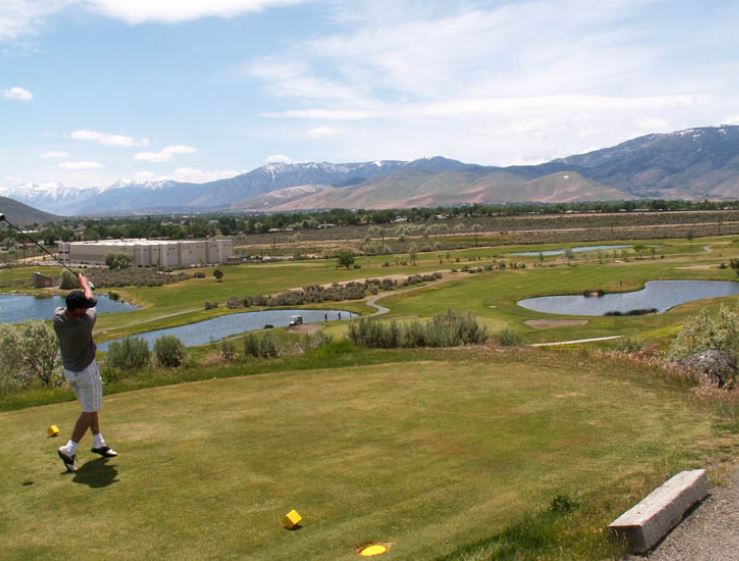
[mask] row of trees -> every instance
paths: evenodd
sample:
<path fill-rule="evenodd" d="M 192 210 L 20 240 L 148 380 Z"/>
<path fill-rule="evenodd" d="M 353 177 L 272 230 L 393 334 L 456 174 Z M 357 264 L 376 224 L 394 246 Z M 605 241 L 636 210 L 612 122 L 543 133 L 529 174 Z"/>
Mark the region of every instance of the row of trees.
<path fill-rule="evenodd" d="M 57 241 L 90 240 L 128 238 L 158 238 L 177 239 L 202 238 L 220 235 L 249 235 L 266 233 L 274 229 L 315 229 L 327 223 L 342 226 L 365 225 L 388 225 L 400 220 L 416 223 L 432 222 L 441 217 L 451 219 L 534 214 L 545 215 L 585 212 L 674 211 L 739 209 L 739 201 L 710 201 L 651 200 L 647 201 L 622 201 L 545 204 L 541 203 L 526 203 L 485 205 L 481 204 L 426 208 L 368 210 L 337 209 L 326 211 L 298 211 L 289 213 L 225 215 L 215 213 L 195 216 L 165 215 L 138 217 L 114 217 L 95 219 L 68 219 L 42 228 L 31 236 L 47 245 L 54 245 Z M 0 241 L 11 242 L 22 238 L 11 229 L 0 229 Z"/>

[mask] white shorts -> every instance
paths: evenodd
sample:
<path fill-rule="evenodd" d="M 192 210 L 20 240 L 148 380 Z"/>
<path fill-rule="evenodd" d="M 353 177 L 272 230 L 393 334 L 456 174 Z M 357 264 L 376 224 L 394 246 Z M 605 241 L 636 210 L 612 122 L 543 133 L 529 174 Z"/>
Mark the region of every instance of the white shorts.
<path fill-rule="evenodd" d="M 64 369 L 64 374 L 67 381 L 74 392 L 82 407 L 82 412 L 97 412 L 102 406 L 102 381 L 96 360 L 94 360 L 82 371 L 76 372 Z"/>

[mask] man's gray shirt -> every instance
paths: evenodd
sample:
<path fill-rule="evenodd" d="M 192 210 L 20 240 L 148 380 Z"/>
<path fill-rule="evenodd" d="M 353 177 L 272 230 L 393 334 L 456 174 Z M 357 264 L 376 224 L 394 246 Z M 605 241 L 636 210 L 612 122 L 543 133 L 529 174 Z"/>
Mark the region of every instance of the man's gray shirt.
<path fill-rule="evenodd" d="M 68 318 L 65 314 L 66 308 L 60 307 L 55 310 L 53 322 L 53 326 L 59 341 L 64 368 L 71 371 L 78 372 L 83 370 L 95 360 L 96 346 L 93 340 L 92 333 L 96 318 L 96 308 L 88 308 L 85 315 L 74 318 Z"/>

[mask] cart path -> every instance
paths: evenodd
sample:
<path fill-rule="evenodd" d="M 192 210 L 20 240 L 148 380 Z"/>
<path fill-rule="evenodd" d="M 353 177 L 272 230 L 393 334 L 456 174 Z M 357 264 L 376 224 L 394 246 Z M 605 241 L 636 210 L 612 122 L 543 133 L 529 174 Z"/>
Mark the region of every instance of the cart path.
<path fill-rule="evenodd" d="M 736 561 L 739 557 L 739 482 L 739 468 L 735 465 L 728 474 L 726 486 L 713 486 L 710 490 L 710 495 L 695 509 L 646 557 L 636 556 L 627 556 L 624 561 Z"/>
<path fill-rule="evenodd" d="M 622 335 L 616 335 L 614 336 L 609 336 L 592 338 L 575 340 L 562 341 L 531 344 L 528 346 L 533 347 L 541 347 L 548 346 L 567 345 L 593 342 L 613 340 L 619 339 L 623 337 Z"/>

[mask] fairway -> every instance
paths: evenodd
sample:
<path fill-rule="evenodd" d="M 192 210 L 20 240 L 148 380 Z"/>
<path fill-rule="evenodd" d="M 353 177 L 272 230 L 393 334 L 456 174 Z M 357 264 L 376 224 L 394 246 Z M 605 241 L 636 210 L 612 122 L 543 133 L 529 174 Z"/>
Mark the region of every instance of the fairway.
<path fill-rule="evenodd" d="M 609 546 L 599 530 L 652 485 L 676 470 L 696 467 L 716 437 L 713 417 L 688 391 L 645 374 L 573 354 L 530 351 L 523 353 L 465 349 L 419 355 L 416 362 L 272 374 L 199 382 L 116 394 L 107 398 L 102 414 L 107 438 L 122 455 L 115 460 L 95 460 L 89 452 L 89 435 L 81 445 L 79 473 L 65 475 L 54 450 L 68 434 L 78 406 L 72 402 L 0 414 L 6 437 L 5 473 L 0 482 L 2 559 L 6 561 L 75 559 L 158 560 L 340 560 L 359 559 L 354 549 L 375 539 L 392 546 L 383 559 L 433 560 L 498 533 L 527 514 L 543 511 L 557 494 L 569 494 L 592 514 L 586 523 L 594 538 L 594 551 L 576 558 L 602 557 Z M 303 517 L 303 528 L 292 532 L 281 528 L 281 517 L 295 507 Z M 47 439 L 44 432 L 51 423 L 61 426 L 63 439 Z"/>

